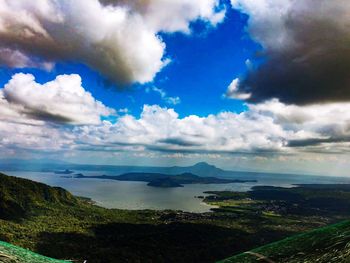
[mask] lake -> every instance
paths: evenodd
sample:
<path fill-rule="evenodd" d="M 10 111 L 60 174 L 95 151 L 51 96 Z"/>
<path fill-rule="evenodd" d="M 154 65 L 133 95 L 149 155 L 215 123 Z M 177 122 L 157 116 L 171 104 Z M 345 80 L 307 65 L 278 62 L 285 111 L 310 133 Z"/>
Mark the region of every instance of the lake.
<path fill-rule="evenodd" d="M 249 178 L 244 177 L 244 179 L 256 179 L 259 181 L 255 183 L 208 184 L 204 185 L 200 184 L 186 185 L 180 188 L 165 188 L 149 187 L 145 182 L 126 182 L 110 180 L 90 179 L 62 178 L 63 175 L 45 172 L 34 172 L 4 171 L 5 174 L 33 180 L 47 184 L 51 186 L 58 186 L 68 190 L 75 195 L 88 197 L 95 201 L 97 205 L 109 208 L 129 209 L 133 210 L 146 209 L 162 210 L 166 209 L 181 210 L 191 212 L 209 212 L 211 207 L 203 203 L 200 199 L 194 196 L 203 196 L 205 191 L 220 191 L 224 190 L 235 191 L 246 191 L 257 185 L 266 185 L 290 187 L 294 184 L 305 183 L 350 183 L 350 178 L 333 177 L 309 176 L 274 174 L 265 175 L 263 176 L 255 175 Z M 75 171 L 75 173 L 82 173 L 87 176 L 93 176 L 105 174 L 111 175 L 104 171 L 97 172 L 81 171 Z M 235 178 L 243 179 L 237 176 Z"/>

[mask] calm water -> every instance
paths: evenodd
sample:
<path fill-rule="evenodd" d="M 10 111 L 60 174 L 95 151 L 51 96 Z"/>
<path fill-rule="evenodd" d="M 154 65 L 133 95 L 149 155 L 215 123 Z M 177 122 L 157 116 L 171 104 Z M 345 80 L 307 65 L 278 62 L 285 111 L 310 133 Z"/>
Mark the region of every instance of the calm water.
<path fill-rule="evenodd" d="M 147 184 L 142 182 L 125 182 L 109 180 L 93 179 L 84 179 L 64 178 L 60 175 L 52 173 L 7 171 L 3 173 L 10 175 L 25 178 L 44 183 L 49 185 L 62 187 L 76 195 L 88 197 L 95 201 L 99 205 L 109 208 L 132 209 L 154 209 L 158 210 L 169 209 L 180 210 L 194 212 L 205 212 L 209 211 L 211 207 L 201 202 L 202 200 L 194 197 L 202 195 L 204 191 L 224 190 L 241 191 L 248 191 L 252 186 L 259 185 L 268 185 L 288 187 L 292 187 L 292 184 L 301 183 L 350 183 L 350 179 L 342 178 L 318 177 L 279 175 L 272 174 L 267 176 L 259 177 L 258 175 L 253 178 L 245 178 L 248 179 L 258 179 L 257 183 L 218 184 L 204 185 L 198 184 L 190 185 L 180 188 L 156 188 L 147 186 Z M 75 171 L 83 173 L 85 175 L 97 175 L 108 174 L 108 172 L 97 172 Z"/>

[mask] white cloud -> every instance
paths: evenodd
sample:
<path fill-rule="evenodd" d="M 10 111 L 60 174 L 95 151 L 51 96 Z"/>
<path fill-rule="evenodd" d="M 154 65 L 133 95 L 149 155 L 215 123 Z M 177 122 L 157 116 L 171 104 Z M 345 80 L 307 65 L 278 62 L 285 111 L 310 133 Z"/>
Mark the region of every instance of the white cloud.
<path fill-rule="evenodd" d="M 33 125 L 28 123 L 14 122 L 8 122 L 0 119 L 0 147 L 1 151 L 5 152 L 12 150 L 15 154 L 22 151 L 26 151 L 30 154 L 34 154 L 36 151 L 52 153 L 52 152 L 66 150 L 64 151 L 69 151 L 69 149 L 74 147 L 75 143 L 75 136 L 72 135 L 69 129 L 59 128 L 47 125 Z"/>
<path fill-rule="evenodd" d="M 283 47 L 289 44 L 292 36 L 288 35 L 288 31 L 285 23 L 289 12 L 292 6 L 295 1 L 293 0 L 231 0 L 232 7 L 245 13 L 249 14 L 248 27 L 250 33 L 253 38 L 266 47 Z"/>
<path fill-rule="evenodd" d="M 215 26 L 218 22 L 219 23 L 224 19 L 226 10 L 223 6 L 220 6 L 220 1 L 214 0 L 166 0 L 134 1 L 124 0 L 120 1 L 116 0 L 104 0 L 101 2 L 118 3 L 124 3 L 124 5 L 130 7 L 140 13 L 144 18 L 146 23 L 153 28 L 158 31 L 173 32 L 180 31 L 189 33 L 190 31 L 189 26 L 190 22 L 197 19 L 201 19 L 210 23 Z"/>
<path fill-rule="evenodd" d="M 181 99 L 177 96 L 178 97 L 166 97 L 165 99 L 168 104 L 172 105 L 176 105 L 181 103 Z"/>
<path fill-rule="evenodd" d="M 251 95 L 250 93 L 243 93 L 238 90 L 239 84 L 239 78 L 237 78 L 233 80 L 228 87 L 226 92 L 224 95 L 225 98 L 233 99 L 237 99 L 244 100 L 249 99 Z"/>
<path fill-rule="evenodd" d="M 48 121 L 58 123 L 83 124 L 99 124 L 101 116 L 107 116 L 115 113 L 113 110 L 105 106 L 100 102 L 94 99 L 91 94 L 82 87 L 81 79 L 79 75 L 63 75 L 57 76 L 55 80 L 42 84 L 37 83 L 33 75 L 20 73 L 13 76 L 0 92 L 0 106 L 2 114 L 1 119 L 5 118 L 12 121 L 18 120 L 18 117 L 29 120 L 35 123 L 35 120 L 44 121 Z"/>
<path fill-rule="evenodd" d="M 298 41 L 306 40 L 325 33 L 324 30 L 329 29 L 322 22 L 332 23 L 339 32 L 333 32 L 334 36 L 338 38 L 340 32 L 345 39 L 349 33 L 348 24 L 349 26 L 349 18 L 348 13 L 350 9 L 350 2 L 346 0 L 336 0 L 332 1 L 322 0 L 307 0 L 303 1 L 291 0 L 231 0 L 232 7 L 241 11 L 249 15 L 248 25 L 248 29 L 252 36 L 267 49 L 282 49 L 299 48 L 303 45 Z M 314 35 L 307 36 L 303 39 L 299 39 L 298 35 L 304 33 L 297 26 L 301 26 L 303 22 L 305 27 L 303 30 L 308 30 L 311 25 L 319 26 L 315 30 Z M 314 44 L 319 45 L 322 43 L 315 43 Z M 308 45 L 307 41 L 304 45 Z M 309 31 L 304 32 L 309 33 Z"/>
<path fill-rule="evenodd" d="M 166 92 L 163 89 L 155 87 L 148 87 L 146 90 L 147 94 L 148 93 L 151 91 L 158 93 L 163 101 L 168 104 L 171 105 L 176 105 L 180 103 L 181 103 L 181 99 L 177 96 L 176 97 L 172 97 L 168 96 Z"/>
<path fill-rule="evenodd" d="M 81 62 L 100 72 L 107 78 L 119 84 L 128 84 L 134 82 L 145 83 L 153 80 L 154 76 L 168 61 L 164 57 L 165 45 L 158 35 L 159 32 L 173 32 L 180 31 L 189 33 L 189 22 L 198 19 L 202 19 L 214 25 L 224 19 L 224 10 L 218 6 L 220 0 L 178 0 L 166 1 L 162 0 L 140 1 L 132 1 L 64 0 L 44 0 L 36 1 L 16 0 L 10 1 L 0 0 L 0 63 L 13 67 L 38 67 L 46 69 L 52 68 L 55 62 L 64 60 Z"/>
<path fill-rule="evenodd" d="M 250 105 L 250 109 L 259 113 L 260 114 L 270 116 L 274 118 L 274 122 L 279 125 L 285 130 L 293 131 L 293 137 L 289 138 L 289 140 L 299 140 L 301 145 L 309 146 L 308 142 L 313 144 L 316 143 L 322 144 L 322 142 L 329 145 L 332 143 L 336 143 L 344 144 L 350 141 L 350 103 L 345 102 L 343 103 L 316 104 L 304 106 L 286 105 L 275 99 L 264 103 L 255 105 Z"/>

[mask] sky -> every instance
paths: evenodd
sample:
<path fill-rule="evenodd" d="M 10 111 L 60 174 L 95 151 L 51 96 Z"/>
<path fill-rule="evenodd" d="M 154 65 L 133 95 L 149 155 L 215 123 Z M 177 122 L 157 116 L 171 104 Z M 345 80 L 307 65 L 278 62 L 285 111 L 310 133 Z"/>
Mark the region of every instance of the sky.
<path fill-rule="evenodd" d="M 78 163 L 144 165 L 166 166 L 171 165 L 190 165 L 200 161 L 206 161 L 224 168 L 235 170 L 347 176 L 349 168 L 350 122 L 350 80 L 348 72 L 350 64 L 350 3 L 346 0 L 146 0 L 40 0 L 36 1 L 14 0 L 0 0 L 0 159 L 12 158 L 23 159 L 55 159 Z"/>

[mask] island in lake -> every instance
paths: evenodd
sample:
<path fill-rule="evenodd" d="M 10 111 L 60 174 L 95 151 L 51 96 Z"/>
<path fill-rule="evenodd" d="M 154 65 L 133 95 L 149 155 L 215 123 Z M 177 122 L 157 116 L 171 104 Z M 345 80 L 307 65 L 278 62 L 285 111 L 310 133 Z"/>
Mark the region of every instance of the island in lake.
<path fill-rule="evenodd" d="M 53 173 L 57 174 L 61 174 L 68 175 L 73 173 L 75 172 L 68 169 L 66 169 L 62 171 L 56 171 Z"/>
<path fill-rule="evenodd" d="M 172 175 L 157 173 L 127 173 L 117 176 L 110 176 L 106 175 L 98 176 L 85 176 L 81 174 L 75 176 L 75 178 L 86 179 L 105 179 L 123 181 L 131 181 L 148 182 L 147 186 L 158 187 L 163 187 L 167 188 L 174 187 L 183 187 L 184 184 L 218 184 L 237 183 L 256 182 L 256 180 L 245 180 L 231 179 L 212 177 L 201 177 L 191 173 L 184 173 L 176 175 Z"/>

